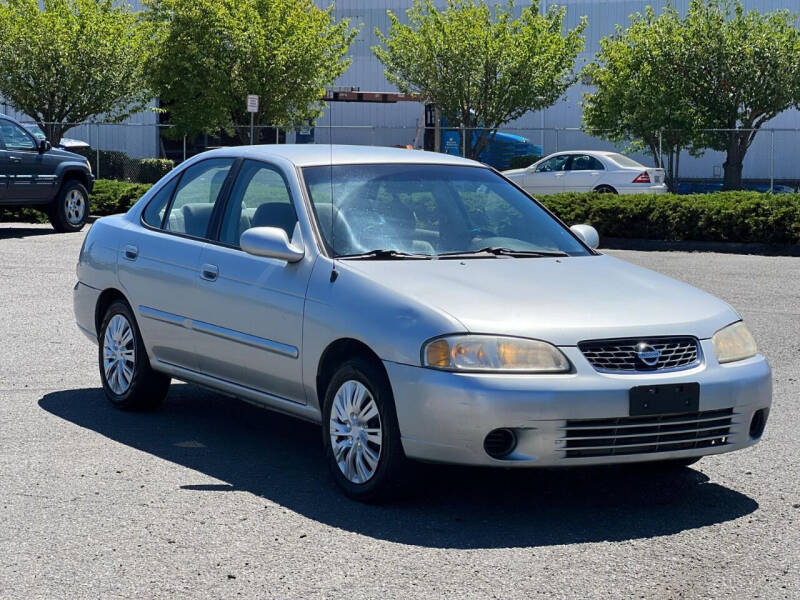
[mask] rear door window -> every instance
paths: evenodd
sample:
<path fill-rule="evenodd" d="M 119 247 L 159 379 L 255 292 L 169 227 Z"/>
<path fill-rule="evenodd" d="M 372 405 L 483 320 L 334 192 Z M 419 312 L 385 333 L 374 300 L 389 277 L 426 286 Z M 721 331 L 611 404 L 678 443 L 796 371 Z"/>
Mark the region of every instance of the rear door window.
<path fill-rule="evenodd" d="M 231 157 L 205 160 L 194 165 L 183 172 L 163 227 L 168 231 L 179 233 L 199 238 L 206 238 L 214 206 L 223 188 L 234 161 Z"/>

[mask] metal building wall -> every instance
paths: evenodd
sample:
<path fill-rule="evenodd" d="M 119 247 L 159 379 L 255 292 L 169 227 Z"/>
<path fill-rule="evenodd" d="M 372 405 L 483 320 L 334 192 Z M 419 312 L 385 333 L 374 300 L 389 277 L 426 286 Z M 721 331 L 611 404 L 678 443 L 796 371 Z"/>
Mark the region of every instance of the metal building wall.
<path fill-rule="evenodd" d="M 382 2 L 366 0 L 337 0 L 334 11 L 337 19 L 347 18 L 364 24 L 351 50 L 352 65 L 335 85 L 356 86 L 365 91 L 393 91 L 394 87 L 384 78 L 382 66 L 369 49 L 378 42 L 373 29 L 387 30 L 389 24 L 387 8 L 404 19 L 406 9 L 412 5 L 412 0 L 389 0 Z M 410 103 L 382 105 L 333 103 L 320 121 L 319 125 L 374 125 L 375 132 L 355 131 L 348 135 L 341 129 L 334 129 L 334 142 L 348 143 L 350 137 L 363 138 L 370 135 L 365 141 L 390 145 L 412 142 L 423 110 L 421 105 Z M 608 143 L 577 132 L 565 132 L 556 137 L 552 132 L 542 133 L 539 128 L 576 128 L 581 126 L 581 100 L 588 87 L 577 85 L 570 89 L 563 100 L 541 113 L 531 113 L 508 125 L 509 128 L 518 128 L 535 142 L 543 142 L 545 152 L 574 148 L 609 148 Z M 583 16 L 587 16 L 586 49 L 579 58 L 577 67 L 581 67 L 592 59 L 603 37 L 613 32 L 617 24 L 626 26 L 632 13 L 643 12 L 649 4 L 660 10 L 667 0 L 561 0 L 554 2 L 547 0 L 546 6 L 557 4 L 567 8 L 566 26 L 575 27 Z M 800 133 L 779 132 L 774 134 L 775 156 L 774 171 L 776 178 L 796 179 L 800 177 L 792 151 L 800 139 Z M 751 178 L 769 178 L 772 137 L 770 133 L 761 133 L 755 142 L 746 160 L 744 176 Z M 725 155 L 709 151 L 702 159 L 683 158 L 681 174 L 686 177 L 711 177 L 719 173 Z M 744 0 L 745 7 L 765 12 L 781 9 L 800 11 L 800 0 Z M 779 128 L 800 128 L 800 114 L 792 109 L 772 120 L 767 126 Z M 690 0 L 674 0 L 673 4 L 683 13 L 687 8 Z M 318 0 L 319 6 L 328 6 L 327 0 Z M 652 160 L 641 156 L 643 161 Z"/>

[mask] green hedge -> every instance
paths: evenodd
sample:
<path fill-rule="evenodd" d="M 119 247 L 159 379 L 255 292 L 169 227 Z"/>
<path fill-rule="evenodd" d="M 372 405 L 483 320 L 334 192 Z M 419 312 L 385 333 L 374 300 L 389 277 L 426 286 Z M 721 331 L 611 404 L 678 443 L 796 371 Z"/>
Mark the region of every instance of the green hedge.
<path fill-rule="evenodd" d="M 593 225 L 603 237 L 676 241 L 703 241 L 757 243 L 782 246 L 800 244 L 800 194 L 764 194 L 756 192 L 726 192 L 712 194 L 679 196 L 670 194 L 658 195 L 624 196 L 590 193 L 570 193 L 540 197 L 542 202 L 568 224 L 585 223 Z M 149 189 L 150 185 L 108 180 L 97 180 L 91 199 L 92 215 L 105 215 L 124 212 Z M 28 209 L 23 211 L 0 211 L 0 220 L 34 220 L 41 215 Z"/>
<path fill-rule="evenodd" d="M 702 241 L 756 243 L 775 245 L 791 245 L 800 243 L 800 194 L 764 194 L 757 192 L 725 192 L 699 195 L 660 195 L 622 196 L 591 193 L 567 193 L 542 198 L 543 203 L 568 224 L 585 223 L 593 225 L 603 237 L 676 241 Z"/>
<path fill-rule="evenodd" d="M 126 212 L 152 185 L 101 179 L 96 181 L 91 196 L 91 204 L 92 214 L 102 216 Z"/>
<path fill-rule="evenodd" d="M 174 161 L 169 159 L 147 158 L 141 159 L 131 158 L 124 152 L 100 150 L 99 155 L 100 166 L 99 170 L 100 176 L 104 179 L 141 183 L 154 183 L 175 167 Z M 94 170 L 97 171 L 97 164 L 98 154 L 94 149 L 84 148 L 77 148 L 75 152 L 84 156 L 89 160 Z"/>

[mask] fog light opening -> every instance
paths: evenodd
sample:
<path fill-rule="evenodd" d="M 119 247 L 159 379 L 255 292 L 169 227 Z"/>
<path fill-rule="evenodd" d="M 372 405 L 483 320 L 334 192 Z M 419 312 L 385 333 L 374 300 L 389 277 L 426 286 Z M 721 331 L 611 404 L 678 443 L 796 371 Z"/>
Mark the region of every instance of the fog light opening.
<path fill-rule="evenodd" d="M 515 434 L 512 430 L 505 428 L 492 430 L 484 440 L 484 449 L 489 456 L 496 459 L 500 459 L 504 458 L 513 452 L 517 444 L 517 439 Z"/>
<path fill-rule="evenodd" d="M 769 409 L 760 409 L 755 412 L 750 423 L 749 434 L 751 438 L 756 439 L 760 438 L 763 434 L 766 425 Z"/>

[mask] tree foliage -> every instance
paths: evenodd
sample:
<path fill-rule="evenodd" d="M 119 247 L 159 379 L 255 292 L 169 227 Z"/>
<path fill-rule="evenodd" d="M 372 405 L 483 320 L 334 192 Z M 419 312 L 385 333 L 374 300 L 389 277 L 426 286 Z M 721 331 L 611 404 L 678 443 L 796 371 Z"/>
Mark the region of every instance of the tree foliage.
<path fill-rule="evenodd" d="M 630 27 L 604 39 L 595 60 L 585 72 L 595 91 L 587 96 L 584 108 L 584 121 L 588 127 L 609 130 L 605 137 L 617 140 L 638 140 L 657 155 L 653 141 L 662 129 L 665 145 L 677 164 L 679 149 L 688 147 L 697 151 L 707 148 L 726 152 L 724 189 L 740 189 L 744 158 L 760 128 L 771 119 L 800 102 L 800 37 L 796 16 L 787 11 L 764 13 L 745 11 L 739 0 L 692 0 L 685 18 L 668 6 L 657 18 L 651 10 L 633 17 Z M 670 161 L 670 170 L 674 176 L 678 168 Z M 735 130 L 707 132 L 714 129 Z"/>
<path fill-rule="evenodd" d="M 584 47 L 583 31 L 586 24 L 585 19 L 574 29 L 563 31 L 565 9 L 551 6 L 545 15 L 540 15 L 536 1 L 522 8 L 519 18 L 514 18 L 514 1 L 492 8 L 483 0 L 449 0 L 444 10 L 437 9 L 431 0 L 416 0 L 407 12 L 408 24 L 389 11 L 390 27 L 387 33 L 375 31 L 382 45 L 373 47 L 373 52 L 384 65 L 386 77 L 404 93 L 418 95 L 423 101 L 437 105 L 450 122 L 465 129 L 479 127 L 481 133 L 468 145 L 467 156 L 477 157 L 501 125 L 520 117 L 529 111 L 543 109 L 555 103 L 575 81 L 574 70 L 575 60 Z"/>
<path fill-rule="evenodd" d="M 41 4 L 36 0 L 0 0 L 0 93 L 12 107 L 36 120 L 52 142 L 57 143 L 72 124 L 94 119 L 110 122 L 117 122 L 144 108 L 151 95 L 142 76 L 142 69 L 146 48 L 147 32 L 127 5 L 109 0 L 41 0 Z"/>
<path fill-rule="evenodd" d="M 286 125 L 314 118 L 320 114 L 325 87 L 345 71 L 350 62 L 345 56 L 356 33 L 346 21 L 334 22 L 330 8 L 322 11 L 310 0 L 146 0 L 149 18 L 158 29 L 157 44 L 159 51 L 153 54 L 149 63 L 152 86 L 167 109 L 176 134 L 216 133 L 222 130 L 232 134 L 235 125 L 246 123 L 250 120 L 245 108 L 246 95 L 260 95 L 260 112 L 255 116 L 259 125 Z M 241 128 L 238 136 L 244 140 L 245 131 Z"/>
<path fill-rule="evenodd" d="M 688 60 L 676 67 L 688 87 L 687 100 L 693 105 L 703 129 L 740 129 L 741 131 L 702 135 L 699 141 L 701 145 L 726 152 L 724 189 L 740 189 L 744 158 L 760 128 L 767 122 L 782 112 L 800 103 L 800 32 L 797 27 L 797 16 L 786 10 L 764 13 L 755 10 L 745 11 L 740 1 L 716 0 L 692 0 L 685 22 L 684 41 L 689 45 Z"/>
<path fill-rule="evenodd" d="M 636 149 L 646 149 L 655 159 L 658 164 L 666 166 L 667 182 L 671 189 L 676 190 L 680 151 L 690 145 L 696 128 L 696 113 L 687 101 L 684 77 L 677 73 L 675 66 L 686 61 L 686 48 L 683 42 L 683 23 L 675 8 L 668 7 L 658 17 L 650 6 L 645 13 L 632 15 L 630 25 L 626 30 L 618 25 L 615 34 L 602 38 L 595 60 L 584 69 L 584 78 L 596 89 L 584 97 L 583 124 L 595 135 L 617 142 L 628 142 Z"/>

